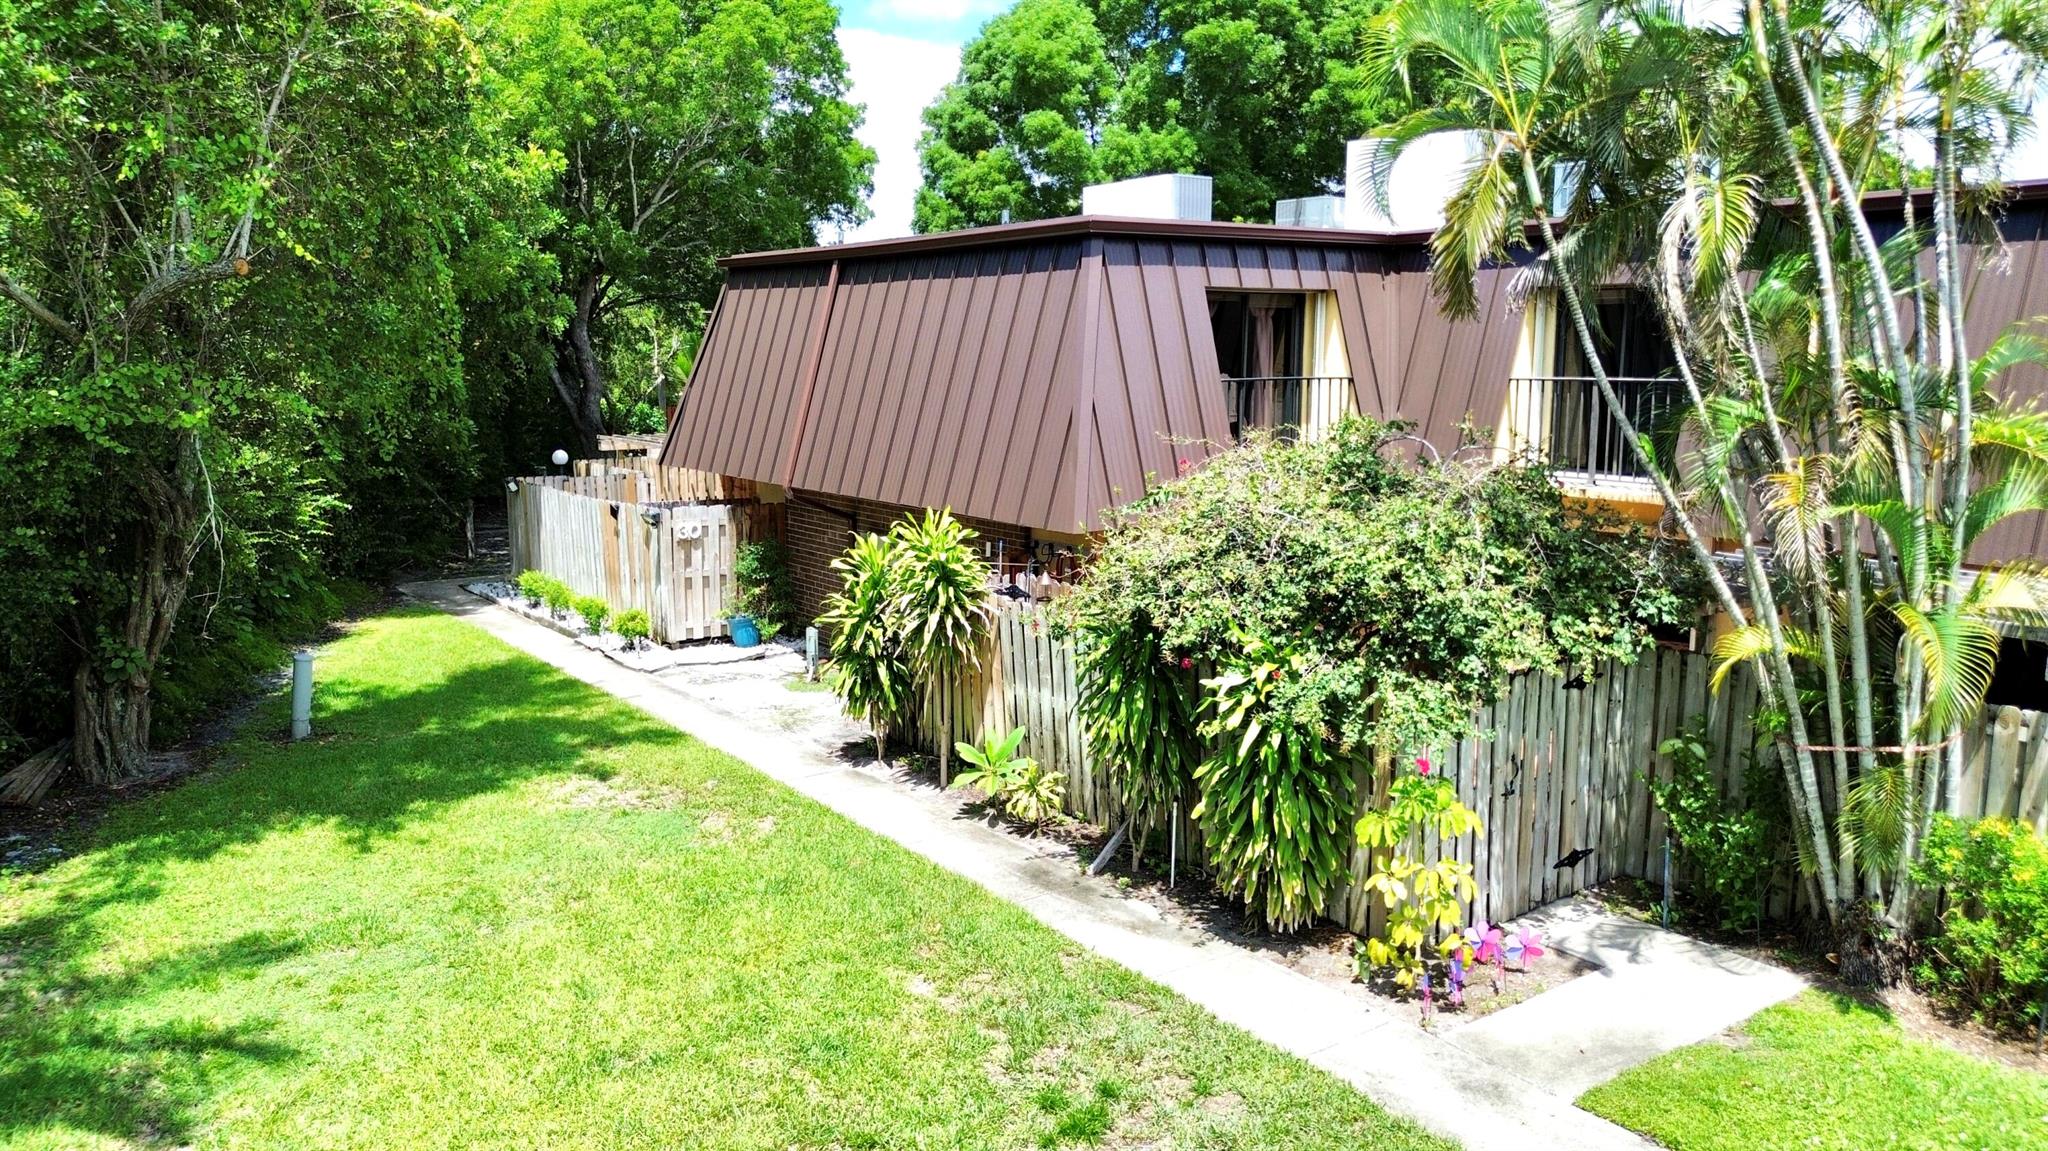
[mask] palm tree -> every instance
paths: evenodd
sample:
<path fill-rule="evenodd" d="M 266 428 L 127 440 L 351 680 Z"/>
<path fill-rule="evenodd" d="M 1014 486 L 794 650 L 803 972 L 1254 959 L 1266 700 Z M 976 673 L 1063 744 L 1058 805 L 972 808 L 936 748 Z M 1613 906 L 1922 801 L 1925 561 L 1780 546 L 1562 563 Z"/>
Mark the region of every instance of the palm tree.
<path fill-rule="evenodd" d="M 1869 17 L 1750 0 L 1739 29 L 1690 28 L 1660 2 L 1584 3 L 1559 13 L 1518 2 L 1476 9 L 1470 0 L 1402 0 L 1375 21 L 1367 46 L 1368 70 L 1391 83 L 1429 67 L 1435 100 L 1382 130 L 1381 179 L 1408 142 L 1439 131 L 1475 132 L 1484 146 L 1452 197 L 1433 247 L 1433 287 L 1448 312 L 1470 314 L 1477 271 L 1533 238 L 1541 256 L 1534 277 L 1557 291 L 1597 390 L 1735 626 L 1718 647 L 1724 665 L 1753 660 L 1784 725 L 1775 738 L 1816 900 L 1832 919 L 1861 891 L 1903 912 L 1907 864 L 1942 780 L 1931 765 L 1960 763 L 1960 733 L 1981 704 L 2001 625 L 2040 621 L 2048 587 L 2031 564 L 1972 574 L 1963 564 L 1988 524 L 2048 501 L 2042 417 L 1997 406 L 1988 387 L 2004 369 L 2040 358 L 2041 342 L 2012 334 L 1974 361 L 1965 355 L 1959 251 L 1966 165 L 1988 164 L 2027 110 L 1991 81 L 2001 36 L 2032 69 L 2041 20 L 2013 0 L 1872 0 Z M 1684 451 L 1660 460 L 1620 403 L 1600 361 L 1586 303 L 1592 287 L 1619 273 L 1653 286 L 1686 396 Z M 1863 176 L 1905 169 L 1897 134 L 1924 123 L 1935 147 L 1932 282 L 1919 282 L 1920 230 L 1880 245 L 1861 210 Z M 1562 230 L 1546 214 L 1542 175 L 1563 161 L 1582 173 Z M 1932 336 L 1907 345 L 1898 282 L 1931 301 Z M 1768 227 L 1767 191 L 1796 191 L 1802 235 Z M 1714 549 L 1715 526 L 1736 540 L 1746 595 L 1738 597 Z M 1870 689 L 1878 650 L 1896 652 L 1895 698 L 1881 701 Z M 1826 744 L 1811 736 L 1806 691 L 1818 682 Z M 1880 748 L 1875 733 L 1887 707 L 1897 742 Z M 1875 537 L 1879 562 L 1868 570 L 1856 541 Z M 1824 788 L 1814 753 L 1826 752 L 1831 772 Z M 1863 39 L 1844 47 L 1844 25 Z"/>

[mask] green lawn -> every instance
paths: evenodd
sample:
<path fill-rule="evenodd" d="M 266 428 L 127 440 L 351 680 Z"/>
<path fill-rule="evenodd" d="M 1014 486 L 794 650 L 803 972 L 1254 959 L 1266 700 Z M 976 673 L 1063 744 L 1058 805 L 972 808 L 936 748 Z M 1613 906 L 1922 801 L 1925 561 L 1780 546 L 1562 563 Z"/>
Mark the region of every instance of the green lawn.
<path fill-rule="evenodd" d="M 1580 1105 L 1682 1151 L 1745 1151 L 1906 1148 L 1996 1150 L 2048 1147 L 2048 1076 L 1994 1064 L 1909 1037 L 1883 1012 L 1845 997 L 1811 992 L 1751 1017 L 1735 1034 L 1670 1053 L 1587 1092 Z"/>
<path fill-rule="evenodd" d="M 1326 1075 L 1251 1039 L 1129 972 L 1090 957 L 1025 914 L 683 736 L 453 620 L 426 612 L 403 612 L 369 621 L 321 658 L 316 742 L 283 746 L 274 705 L 231 750 L 237 765 L 120 809 L 70 859 L 43 874 L 0 877 L 0 1147 L 593 1147 L 764 1148 L 1127 1146 L 1390 1149 L 1443 1147 Z"/>

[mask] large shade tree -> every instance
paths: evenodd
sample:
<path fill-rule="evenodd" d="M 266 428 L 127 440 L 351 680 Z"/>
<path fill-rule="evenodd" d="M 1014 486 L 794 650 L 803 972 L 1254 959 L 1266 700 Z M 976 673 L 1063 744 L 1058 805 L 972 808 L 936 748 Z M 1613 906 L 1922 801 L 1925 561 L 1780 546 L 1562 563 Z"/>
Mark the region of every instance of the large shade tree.
<path fill-rule="evenodd" d="M 178 643 L 228 642 L 258 614 L 314 593 L 316 552 L 344 536 L 368 548 L 355 505 L 462 479 L 470 463 L 450 257 L 464 202 L 457 185 L 469 168 L 466 57 L 454 23 L 411 5 L 297 0 L 244 4 L 33 1 L 0 5 L 0 259 L 0 527 L 0 564 L 11 584 L 0 622 L 0 699 L 18 716 L 61 707 L 56 684 L 68 680 L 74 760 L 87 777 L 105 782 L 146 768 L 158 671 Z"/>
<path fill-rule="evenodd" d="M 1734 627 L 1717 648 L 1724 665 L 1752 660 L 1772 702 L 1762 724 L 1782 766 L 1811 906 L 1837 926 L 1847 973 L 1877 976 L 1888 953 L 1874 943 L 1911 920 L 1908 868 L 1941 797 L 1956 805 L 1964 728 L 1979 714 L 2003 626 L 2041 622 L 2048 595 L 2035 562 L 1971 569 L 1972 549 L 2000 520 L 2041 510 L 2048 491 L 2048 420 L 2001 397 L 2007 372 L 2042 358 L 2038 338 L 2011 331 L 1985 349 L 1967 346 L 1963 236 L 1995 237 L 1995 177 L 2004 149 L 2026 129 L 2048 27 L 2037 7 L 2003 0 L 1816 5 L 1751 0 L 1728 28 L 1689 26 L 1661 4 L 1506 5 L 1484 13 L 1462 0 L 1402 0 L 1374 26 L 1367 63 L 1384 78 L 1430 67 L 1440 98 L 1385 129 L 1391 152 L 1434 131 L 1471 131 L 1484 143 L 1434 242 L 1435 287 L 1448 311 L 1471 313 L 1475 273 L 1525 243 L 1540 251 L 1526 286 L 1555 292 L 1601 394 Z M 1619 401 L 1597 355 L 1592 293 L 1620 277 L 1652 290 L 1676 355 L 1684 433 L 1661 459 Z M 1869 190 L 1898 186 L 1915 145 L 1934 160 L 1901 234 L 1882 243 L 1861 207 Z M 1580 177 L 1565 219 L 1548 219 L 1546 190 L 1559 163 Z"/>
<path fill-rule="evenodd" d="M 821 224 L 858 221 L 874 154 L 852 137 L 860 112 L 845 100 L 845 64 L 835 38 L 837 12 L 827 0 L 507 0 L 481 8 L 474 21 L 489 64 L 488 105 L 497 135 L 551 157 L 557 169 L 549 197 L 559 221 L 540 241 L 557 266 L 558 282 L 549 380 L 586 448 L 607 428 L 607 342 L 622 328 L 656 327 L 667 342 L 717 291 L 717 257 L 737 251 L 808 244 Z"/>
<path fill-rule="evenodd" d="M 1345 142 L 1380 120 L 1381 90 L 1361 83 L 1354 45 L 1379 0 L 1023 0 L 991 21 L 964 50 L 959 76 L 926 111 L 920 155 L 925 180 L 916 200 L 914 226 L 925 232 L 1071 214 L 1085 184 L 1159 172 L 1197 172 L 1213 176 L 1219 218 L 1269 219 L 1274 199 L 1327 191 L 1342 175 Z"/>

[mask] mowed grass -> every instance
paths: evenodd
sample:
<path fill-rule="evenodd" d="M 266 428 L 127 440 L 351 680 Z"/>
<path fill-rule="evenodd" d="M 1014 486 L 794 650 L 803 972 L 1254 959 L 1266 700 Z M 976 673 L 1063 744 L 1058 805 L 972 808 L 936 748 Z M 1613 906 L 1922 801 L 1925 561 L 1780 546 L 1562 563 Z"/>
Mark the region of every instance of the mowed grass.
<path fill-rule="evenodd" d="M 1749 1151 L 1898 1148 L 1988 1151 L 2048 1147 L 2048 1077 L 1989 1062 L 1907 1036 L 1886 1013 L 1847 997 L 1810 991 L 1753 1017 L 1731 1035 L 1669 1053 L 1586 1093 L 1579 1105 L 1682 1151 Z"/>
<path fill-rule="evenodd" d="M 682 735 L 444 616 L 411 610 L 367 621 L 320 658 L 316 741 L 292 747 L 274 739 L 285 717 L 274 703 L 231 749 L 234 765 L 116 810 L 72 858 L 41 874 L 0 877 L 0 1147 L 477 1148 L 964 1148 L 1156 1143 L 1181 1148 L 1443 1148 L 1344 1085 L 1068 942 L 1010 906 Z"/>

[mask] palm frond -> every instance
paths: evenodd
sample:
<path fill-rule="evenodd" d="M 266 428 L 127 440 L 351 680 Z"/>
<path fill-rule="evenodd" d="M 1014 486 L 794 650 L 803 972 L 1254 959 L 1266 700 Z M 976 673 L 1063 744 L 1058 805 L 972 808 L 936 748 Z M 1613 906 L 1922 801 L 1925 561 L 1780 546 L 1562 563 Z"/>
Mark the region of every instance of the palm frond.
<path fill-rule="evenodd" d="M 1999 635 L 1984 616 L 1961 605 L 1945 605 L 1924 611 L 1905 602 L 1893 602 L 1890 606 L 1901 627 L 1909 651 L 1918 658 L 1925 677 L 1925 706 L 1920 733 L 1943 733 L 1977 712 L 1990 685 L 1998 651 Z"/>

